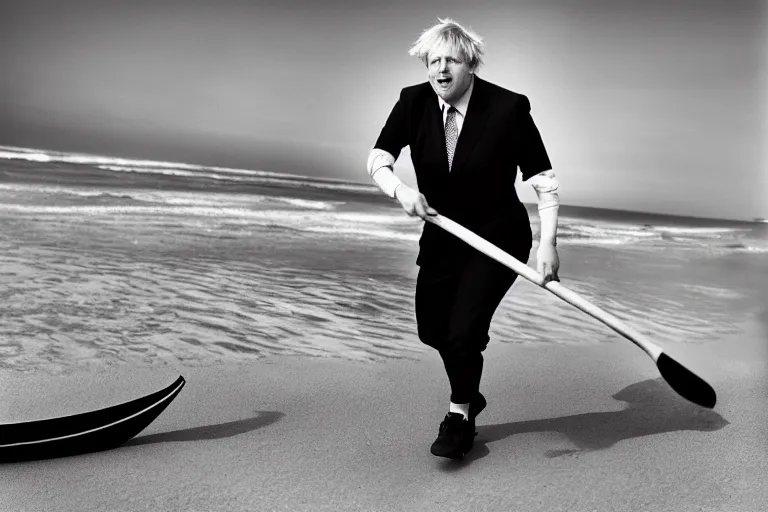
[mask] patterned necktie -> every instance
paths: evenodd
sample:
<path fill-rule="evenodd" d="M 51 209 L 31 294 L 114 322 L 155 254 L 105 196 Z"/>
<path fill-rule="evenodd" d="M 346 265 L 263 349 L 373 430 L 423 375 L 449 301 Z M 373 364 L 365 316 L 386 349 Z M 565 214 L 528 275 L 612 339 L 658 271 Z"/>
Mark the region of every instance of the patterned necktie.
<path fill-rule="evenodd" d="M 456 109 L 451 106 L 448 111 L 446 118 L 445 127 L 446 144 L 449 167 L 449 172 L 451 169 L 453 159 L 458 137 L 458 130 L 455 119 Z"/>

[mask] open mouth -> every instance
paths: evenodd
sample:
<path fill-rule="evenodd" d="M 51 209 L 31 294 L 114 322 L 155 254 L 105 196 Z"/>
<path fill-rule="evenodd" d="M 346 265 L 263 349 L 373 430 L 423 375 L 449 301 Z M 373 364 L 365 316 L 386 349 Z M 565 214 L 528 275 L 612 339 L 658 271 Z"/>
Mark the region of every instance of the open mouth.
<path fill-rule="evenodd" d="M 445 77 L 447 78 L 437 78 L 437 82 L 442 86 L 446 86 L 450 84 L 452 80 L 450 77 Z"/>

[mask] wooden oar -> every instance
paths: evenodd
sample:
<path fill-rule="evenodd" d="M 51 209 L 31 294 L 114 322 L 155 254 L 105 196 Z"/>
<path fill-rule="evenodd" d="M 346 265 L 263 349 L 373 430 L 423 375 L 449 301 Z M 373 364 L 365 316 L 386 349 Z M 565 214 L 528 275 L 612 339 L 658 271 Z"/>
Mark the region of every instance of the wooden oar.
<path fill-rule="evenodd" d="M 645 339 L 638 333 L 624 324 L 617 318 L 587 301 L 573 291 L 567 289 L 558 282 L 552 281 L 545 283 L 542 275 L 489 242 L 453 221 L 441 215 L 429 215 L 426 220 L 439 226 L 490 257 L 505 265 L 521 276 L 545 289 L 605 324 L 641 348 L 656 364 L 662 376 L 673 389 L 684 398 L 703 407 L 714 408 L 716 401 L 716 393 L 710 385 L 668 355 L 657 345 Z"/>

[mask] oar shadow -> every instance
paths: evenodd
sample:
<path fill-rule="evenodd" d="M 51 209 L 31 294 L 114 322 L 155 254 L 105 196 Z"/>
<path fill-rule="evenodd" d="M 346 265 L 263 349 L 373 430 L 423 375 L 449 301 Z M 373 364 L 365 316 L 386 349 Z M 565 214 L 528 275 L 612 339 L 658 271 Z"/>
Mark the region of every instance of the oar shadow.
<path fill-rule="evenodd" d="M 131 446 L 156 443 L 210 440 L 226 438 L 250 432 L 277 422 L 286 415 L 280 411 L 257 411 L 257 416 L 249 418 L 222 423 L 147 435 L 134 438 L 126 442 L 122 446 Z"/>
<path fill-rule="evenodd" d="M 456 466 L 461 466 L 484 457 L 490 453 L 488 445 L 517 434 L 540 432 L 558 432 L 569 440 L 574 448 L 545 451 L 544 456 L 551 458 L 592 451 L 608 449 L 622 440 L 676 431 L 717 431 L 730 423 L 716 412 L 698 406 L 680 397 L 661 379 L 652 379 L 633 384 L 616 393 L 613 398 L 627 403 L 628 407 L 621 411 L 589 413 L 553 418 L 478 426 L 474 449 Z"/>

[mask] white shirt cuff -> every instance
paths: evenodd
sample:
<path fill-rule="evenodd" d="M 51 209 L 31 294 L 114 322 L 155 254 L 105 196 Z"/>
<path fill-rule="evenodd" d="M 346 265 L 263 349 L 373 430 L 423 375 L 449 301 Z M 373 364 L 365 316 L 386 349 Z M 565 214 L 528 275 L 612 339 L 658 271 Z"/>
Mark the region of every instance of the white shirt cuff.
<path fill-rule="evenodd" d="M 534 189 L 538 198 L 538 209 L 541 210 L 559 206 L 559 183 L 553 171 L 548 170 L 531 177 L 528 181 Z"/>
<path fill-rule="evenodd" d="M 373 180 L 382 191 L 390 197 L 395 197 L 395 188 L 403 182 L 394 174 L 392 169 L 395 161 L 394 157 L 389 153 L 381 149 L 373 148 L 369 155 L 367 165 L 368 171 Z"/>

